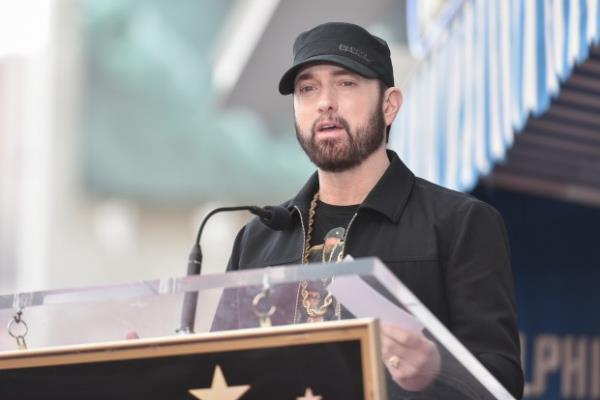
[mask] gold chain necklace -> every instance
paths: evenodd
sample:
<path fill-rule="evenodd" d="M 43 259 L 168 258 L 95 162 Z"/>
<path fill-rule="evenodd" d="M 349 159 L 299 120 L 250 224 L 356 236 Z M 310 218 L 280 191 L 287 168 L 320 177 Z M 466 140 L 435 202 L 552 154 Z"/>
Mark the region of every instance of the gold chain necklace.
<path fill-rule="evenodd" d="M 310 320 L 314 321 L 318 321 L 322 320 L 327 311 L 328 307 L 333 303 L 333 295 L 328 289 L 326 297 L 321 305 L 314 306 L 309 302 L 308 281 L 303 279 L 300 284 L 300 290 L 302 297 L 302 304 Z M 308 213 L 308 223 L 304 253 L 303 263 L 308 265 L 309 259 L 309 255 L 310 245 L 316 212 L 316 208 L 319 197 L 319 192 L 317 191 L 311 201 Z M 335 313 L 337 318 L 339 319 L 340 313 L 340 306 L 338 302 Z M 321 280 L 325 286 L 328 283 L 329 279 L 325 278 Z"/>
<path fill-rule="evenodd" d="M 305 246 L 303 264 L 308 264 L 309 260 L 309 252 L 312 233 L 316 212 L 316 208 L 319 197 L 319 192 L 317 191 L 314 195 L 311 201 L 308 212 L 308 225 L 307 229 Z"/>

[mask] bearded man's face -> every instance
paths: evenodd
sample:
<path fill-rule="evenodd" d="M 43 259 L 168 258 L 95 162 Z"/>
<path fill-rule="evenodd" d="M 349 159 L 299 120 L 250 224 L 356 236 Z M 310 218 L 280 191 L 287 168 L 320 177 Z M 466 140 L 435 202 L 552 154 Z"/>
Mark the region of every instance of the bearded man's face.
<path fill-rule="evenodd" d="M 320 64 L 307 67 L 298 74 L 295 85 L 294 104 L 296 135 L 300 144 L 312 162 L 321 170 L 331 172 L 339 172 L 351 169 L 359 165 L 385 143 L 385 123 L 382 106 L 382 91 L 378 81 L 363 77 L 336 65 L 328 64 Z"/>

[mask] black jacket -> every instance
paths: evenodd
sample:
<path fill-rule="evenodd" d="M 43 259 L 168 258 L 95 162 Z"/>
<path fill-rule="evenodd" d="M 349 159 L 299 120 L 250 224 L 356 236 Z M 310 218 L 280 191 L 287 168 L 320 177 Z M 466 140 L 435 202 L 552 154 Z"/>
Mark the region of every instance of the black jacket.
<path fill-rule="evenodd" d="M 523 390 L 523 377 L 520 362 L 520 349 L 516 321 L 513 281 L 510 265 L 509 246 L 502 218 L 494 208 L 468 195 L 446 189 L 414 176 L 393 151 L 388 151 L 390 166 L 359 208 L 349 227 L 344 251 L 355 258 L 373 256 L 380 258 L 386 265 L 481 362 L 515 397 L 520 398 Z M 304 247 L 304 240 L 308 206 L 318 186 L 318 179 L 315 173 L 296 196 L 285 205 L 293 212 L 294 227 L 284 231 L 273 231 L 255 219 L 242 229 L 237 236 L 228 268 L 232 270 L 301 263 Z"/>

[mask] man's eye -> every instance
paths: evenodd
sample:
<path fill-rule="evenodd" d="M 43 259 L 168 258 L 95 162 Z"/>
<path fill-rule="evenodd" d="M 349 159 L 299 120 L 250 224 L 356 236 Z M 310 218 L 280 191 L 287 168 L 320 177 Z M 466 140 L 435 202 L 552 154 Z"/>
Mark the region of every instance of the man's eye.
<path fill-rule="evenodd" d="M 353 81 L 343 81 L 342 80 L 341 85 L 347 87 L 355 86 L 357 84 Z"/>
<path fill-rule="evenodd" d="M 308 85 L 304 85 L 299 88 L 299 92 L 304 94 L 310 92 L 314 90 L 314 86 Z"/>

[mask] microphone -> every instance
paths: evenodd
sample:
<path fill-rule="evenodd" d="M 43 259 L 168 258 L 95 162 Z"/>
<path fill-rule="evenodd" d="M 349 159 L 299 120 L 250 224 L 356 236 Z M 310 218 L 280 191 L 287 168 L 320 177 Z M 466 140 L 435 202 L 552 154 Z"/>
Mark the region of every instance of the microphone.
<path fill-rule="evenodd" d="M 223 207 L 217 208 L 209 212 L 203 219 L 197 234 L 195 242 L 189 254 L 188 261 L 187 276 L 200 275 L 203 256 L 200 244 L 201 235 L 208 220 L 214 215 L 221 212 L 239 211 L 246 210 L 259 217 L 260 221 L 265 225 L 271 229 L 280 231 L 288 229 L 291 225 L 292 217 L 288 209 L 280 206 L 267 206 L 263 207 L 253 206 L 239 206 L 235 207 Z M 193 292 L 186 292 L 184 296 L 180 323 L 180 327 L 176 332 L 182 334 L 191 334 L 195 323 L 195 319 L 198 291 Z"/>
<path fill-rule="evenodd" d="M 262 223 L 268 227 L 274 230 L 280 231 L 288 229 L 290 227 L 292 220 L 292 216 L 288 209 L 280 206 L 266 206 L 262 208 L 258 207 L 251 207 L 250 212 L 258 216 Z"/>

